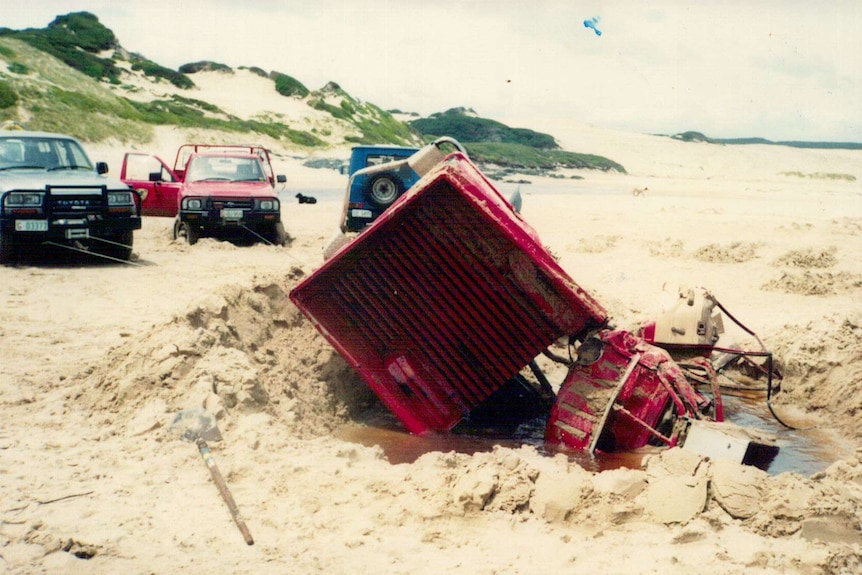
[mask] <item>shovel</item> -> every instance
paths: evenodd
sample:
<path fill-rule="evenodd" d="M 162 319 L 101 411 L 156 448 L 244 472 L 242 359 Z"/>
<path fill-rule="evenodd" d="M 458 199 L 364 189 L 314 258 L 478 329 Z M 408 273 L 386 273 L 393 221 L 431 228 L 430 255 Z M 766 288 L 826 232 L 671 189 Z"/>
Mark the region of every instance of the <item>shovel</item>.
<path fill-rule="evenodd" d="M 195 443 L 217 486 L 222 497 L 226 503 L 237 526 L 242 534 L 247 545 L 253 545 L 254 541 L 222 476 L 207 445 L 206 441 L 220 441 L 222 437 L 216 425 L 214 417 L 203 408 L 195 408 L 181 411 L 175 416 L 170 429 L 181 436 L 182 440 Z"/>

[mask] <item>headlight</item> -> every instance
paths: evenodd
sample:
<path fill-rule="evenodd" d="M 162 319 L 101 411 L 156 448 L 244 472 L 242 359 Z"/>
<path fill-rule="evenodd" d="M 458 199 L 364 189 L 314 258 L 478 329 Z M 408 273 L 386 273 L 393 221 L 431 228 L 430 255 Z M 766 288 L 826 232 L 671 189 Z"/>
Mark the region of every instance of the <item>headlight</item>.
<path fill-rule="evenodd" d="M 8 207 L 25 207 L 42 206 L 44 194 L 32 192 L 10 192 L 5 197 L 4 204 Z"/>
<path fill-rule="evenodd" d="M 279 209 L 279 204 L 278 200 L 272 199 L 268 199 L 264 200 L 259 200 L 258 205 L 260 210 L 269 211 L 275 211 Z"/>
<path fill-rule="evenodd" d="M 128 191 L 121 192 L 108 192 L 108 206 L 123 206 L 134 205 L 134 201 L 133 199 L 132 192 Z"/>
<path fill-rule="evenodd" d="M 184 198 L 182 202 L 182 208 L 188 210 L 201 210 L 203 206 L 203 200 L 200 198 Z"/>

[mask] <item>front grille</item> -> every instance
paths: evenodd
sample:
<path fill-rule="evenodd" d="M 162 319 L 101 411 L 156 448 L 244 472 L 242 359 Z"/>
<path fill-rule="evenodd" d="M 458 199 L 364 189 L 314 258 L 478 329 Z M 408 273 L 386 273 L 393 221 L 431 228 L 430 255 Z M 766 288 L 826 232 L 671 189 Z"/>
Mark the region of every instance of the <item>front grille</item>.
<path fill-rule="evenodd" d="M 557 338 L 605 322 L 606 312 L 562 271 L 538 239 L 467 159 L 456 154 L 429 179 L 415 187 L 350 245 L 294 289 L 290 297 L 412 433 L 448 430 L 487 398 Z"/>
<path fill-rule="evenodd" d="M 55 195 L 50 195 L 47 201 L 48 203 L 47 208 L 51 217 L 58 218 L 79 218 L 88 214 L 100 214 L 103 210 L 103 195 L 73 196 L 65 195 L 61 196 Z"/>
<path fill-rule="evenodd" d="M 212 199 L 211 204 L 213 209 L 220 210 L 224 208 L 238 208 L 247 210 L 253 208 L 253 200 L 248 198 L 230 198 L 224 199 L 220 198 L 218 199 Z"/>

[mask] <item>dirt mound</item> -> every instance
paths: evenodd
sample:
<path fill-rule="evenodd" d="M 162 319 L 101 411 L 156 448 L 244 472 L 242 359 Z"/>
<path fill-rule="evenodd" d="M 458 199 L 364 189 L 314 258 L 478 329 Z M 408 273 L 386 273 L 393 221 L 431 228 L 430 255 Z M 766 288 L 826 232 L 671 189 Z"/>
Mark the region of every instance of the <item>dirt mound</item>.
<path fill-rule="evenodd" d="M 594 474 L 561 455 L 554 457 L 541 456 L 531 446 L 518 449 L 496 448 L 492 453 L 463 454 L 434 452 L 423 456 L 409 468 L 403 479 L 403 494 L 421 498 L 427 515 L 456 517 L 485 512 L 540 516 L 549 523 L 571 525 L 595 534 L 615 525 L 654 523 L 687 525 L 696 530 L 705 519 L 710 526 L 706 532 L 736 523 L 764 536 L 781 537 L 812 530 L 815 519 L 825 518 L 840 535 L 852 543 L 862 540 L 853 519 L 862 509 L 862 492 L 858 485 L 845 490 L 846 482 L 858 482 L 862 477 L 862 463 L 859 456 L 837 463 L 810 480 L 791 473 L 773 477 L 756 468 L 721 459 L 710 460 L 685 449 L 673 449 L 646 456 L 643 469 L 616 469 Z"/>
<path fill-rule="evenodd" d="M 784 379 L 782 383 L 782 392 L 775 397 L 778 403 L 801 405 L 806 409 L 822 413 L 824 419 L 830 422 L 830 426 L 839 427 L 851 437 L 862 438 L 862 395 L 857 391 L 862 378 L 862 315 L 857 313 L 848 315 L 835 314 L 804 325 L 788 325 L 772 339 L 774 352 L 784 359 Z"/>
<path fill-rule="evenodd" d="M 774 291 L 792 294 L 805 295 L 835 295 L 857 290 L 862 286 L 862 276 L 845 272 L 814 272 L 807 270 L 801 273 L 782 272 L 780 276 L 769 281 L 760 288 L 766 291 Z"/>
<path fill-rule="evenodd" d="M 666 237 L 664 241 L 651 241 L 646 244 L 647 247 L 651 256 L 656 257 L 678 258 L 684 256 L 684 243 L 680 240 L 674 240 Z"/>
<path fill-rule="evenodd" d="M 581 238 L 578 243 L 576 250 L 582 253 L 604 253 L 616 247 L 622 237 L 618 235 L 597 235 L 586 238 Z"/>
<path fill-rule="evenodd" d="M 722 245 L 713 243 L 698 248 L 691 256 L 700 261 L 715 263 L 741 263 L 750 261 L 757 257 L 757 249 L 760 247 L 760 243 L 746 242 L 733 242 L 728 245 Z"/>
<path fill-rule="evenodd" d="M 828 248 L 818 249 L 811 248 L 796 250 L 791 250 L 776 260 L 773 265 L 780 267 L 789 267 L 807 269 L 814 268 L 818 268 L 822 269 L 834 266 L 837 262 L 836 254 L 837 248 L 833 246 Z"/>
<path fill-rule="evenodd" d="M 367 400 L 368 392 L 342 359 L 290 302 L 288 296 L 298 270 L 289 275 L 281 278 L 255 278 L 253 285 L 235 285 L 205 296 L 183 313 L 109 353 L 104 362 L 90 369 L 83 380 L 78 400 L 90 405 L 94 417 L 109 412 L 128 424 L 129 432 L 136 433 L 157 427 L 179 410 L 202 405 L 222 419 L 228 414 L 267 412 L 303 437 L 325 434 L 344 420 L 349 410 Z"/>

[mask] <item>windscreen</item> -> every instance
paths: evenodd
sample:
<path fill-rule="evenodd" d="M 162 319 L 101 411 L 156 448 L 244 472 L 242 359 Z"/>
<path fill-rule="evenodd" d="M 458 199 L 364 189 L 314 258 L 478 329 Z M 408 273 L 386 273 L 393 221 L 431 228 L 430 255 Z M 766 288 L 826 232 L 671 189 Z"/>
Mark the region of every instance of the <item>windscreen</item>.
<path fill-rule="evenodd" d="M 93 169 L 91 162 L 82 148 L 76 141 L 68 139 L 43 137 L 1 136 L 0 141 L 0 169 Z"/>

